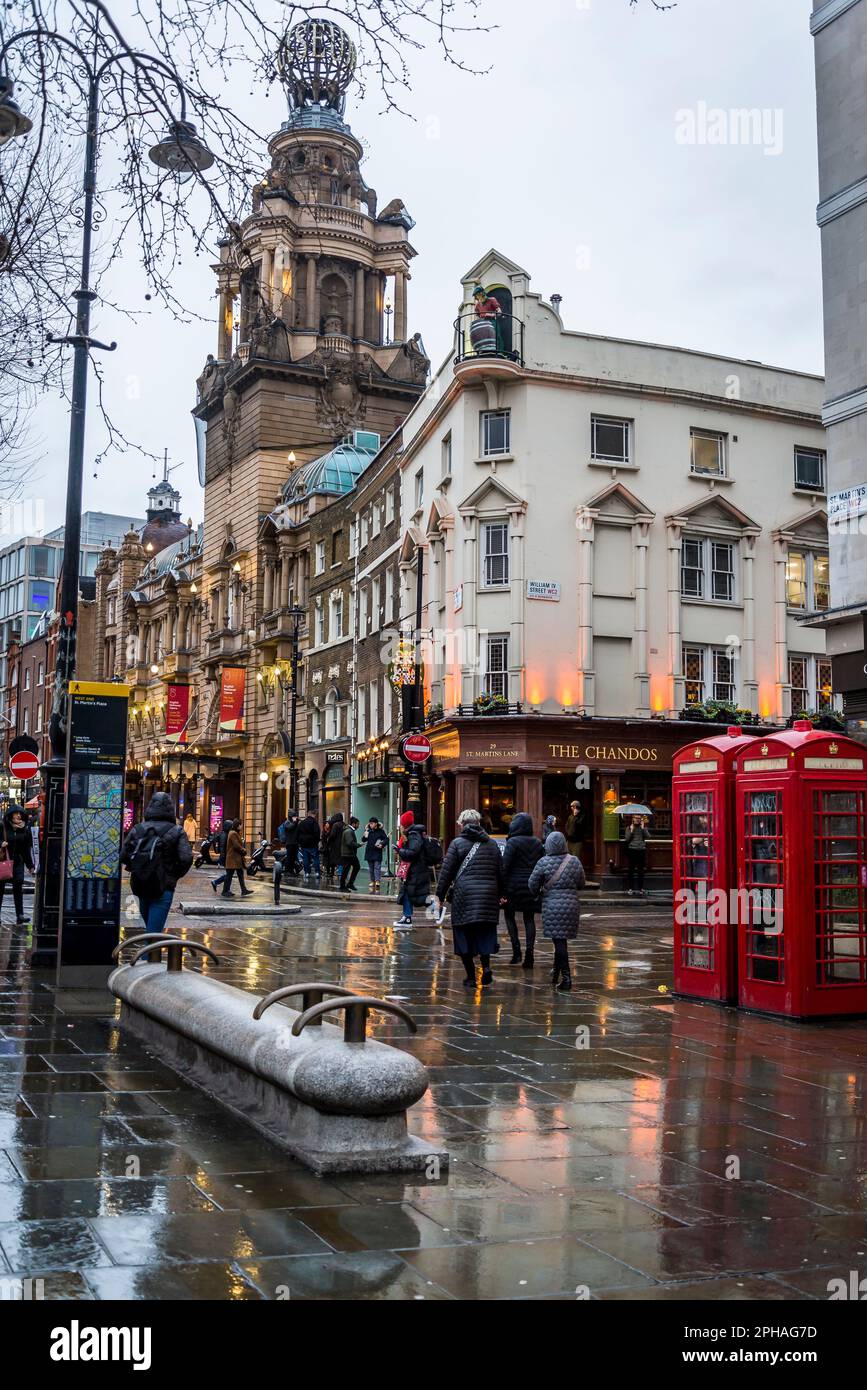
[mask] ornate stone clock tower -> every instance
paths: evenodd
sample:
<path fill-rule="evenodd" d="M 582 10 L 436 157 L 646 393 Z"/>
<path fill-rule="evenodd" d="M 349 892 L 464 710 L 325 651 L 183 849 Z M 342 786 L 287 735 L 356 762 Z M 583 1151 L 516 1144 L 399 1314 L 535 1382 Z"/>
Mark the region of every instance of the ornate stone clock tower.
<path fill-rule="evenodd" d="M 218 700 L 222 667 L 247 667 L 247 719 L 244 739 L 222 753 L 244 764 L 245 801 L 258 798 L 263 755 L 280 747 L 280 714 L 258 707 L 257 671 L 287 660 L 292 622 L 287 609 L 304 601 L 309 568 L 305 525 L 282 537 L 275 564 L 272 537 L 266 565 L 261 535 L 263 521 L 273 510 L 292 471 L 328 452 L 336 442 L 359 431 L 387 439 L 425 388 L 429 365 L 419 335 L 409 337 L 407 313 L 409 266 L 416 253 L 407 239 L 414 223 L 398 198 L 381 210 L 361 171 L 363 147 L 345 120 L 346 93 L 354 78 L 356 51 L 348 36 L 332 22 L 309 19 L 285 35 L 277 60 L 289 107 L 289 117 L 269 142 L 272 167 L 252 192 L 252 213 L 220 242 L 217 354 L 209 357 L 199 380 L 195 414 L 204 437 L 205 534 L 202 654 L 206 676 L 207 734 L 223 745 L 230 741 L 219 730 Z"/>

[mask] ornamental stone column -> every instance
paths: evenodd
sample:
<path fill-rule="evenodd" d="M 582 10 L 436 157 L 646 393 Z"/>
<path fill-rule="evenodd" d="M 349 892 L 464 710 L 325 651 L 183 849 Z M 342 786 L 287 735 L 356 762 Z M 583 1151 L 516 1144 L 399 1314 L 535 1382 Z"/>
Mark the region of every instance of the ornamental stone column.
<path fill-rule="evenodd" d="M 479 691 L 479 667 L 481 656 L 477 626 L 477 549 L 476 516 L 474 511 L 469 515 L 464 515 L 465 532 L 463 542 L 462 587 L 462 606 L 460 617 L 464 627 L 466 648 L 461 666 L 461 703 L 471 705 Z"/>
<path fill-rule="evenodd" d="M 314 255 L 308 255 L 306 262 L 306 294 L 305 305 L 306 327 L 312 332 L 318 333 L 319 327 L 319 318 L 317 312 L 317 274 L 318 258 Z"/>
<path fill-rule="evenodd" d="M 591 717 L 595 711 L 595 676 L 593 652 L 593 602 L 595 522 L 599 513 L 582 506 L 577 512 L 576 523 L 579 541 L 578 572 L 578 674 L 579 705 Z"/>
<path fill-rule="evenodd" d="M 673 705 L 669 712 L 673 717 L 685 704 L 685 685 L 682 661 L 681 555 L 682 549 L 682 532 L 686 518 L 672 517 L 667 519 L 668 541 L 668 662 Z"/>
<path fill-rule="evenodd" d="M 783 535 L 775 535 L 774 540 L 774 652 L 776 709 L 772 712 L 779 718 L 791 715 L 791 685 L 789 680 L 787 630 L 787 585 L 788 541 Z"/>
<path fill-rule="evenodd" d="M 355 278 L 354 303 L 354 336 L 357 341 L 365 338 L 366 283 L 365 268 L 360 265 L 356 267 Z"/>
<path fill-rule="evenodd" d="M 635 641 L 634 654 L 634 698 L 637 715 L 646 718 L 651 715 L 650 688 L 650 676 L 648 666 L 648 552 L 651 518 L 637 518 L 632 530 L 634 551 L 634 581 L 635 597 L 634 620 Z"/>
<path fill-rule="evenodd" d="M 525 672 L 526 659 L 524 647 L 526 587 L 525 574 L 524 518 L 528 504 L 524 502 L 519 506 L 514 507 L 509 511 L 510 531 L 510 632 L 508 686 L 510 703 L 520 703 L 524 698 Z"/>
<path fill-rule="evenodd" d="M 758 532 L 751 531 L 744 534 L 742 548 L 743 598 L 744 615 L 742 677 L 743 684 L 742 697 L 743 704 L 755 714 L 759 714 L 759 695 L 756 671 L 755 606 L 755 557 Z"/>

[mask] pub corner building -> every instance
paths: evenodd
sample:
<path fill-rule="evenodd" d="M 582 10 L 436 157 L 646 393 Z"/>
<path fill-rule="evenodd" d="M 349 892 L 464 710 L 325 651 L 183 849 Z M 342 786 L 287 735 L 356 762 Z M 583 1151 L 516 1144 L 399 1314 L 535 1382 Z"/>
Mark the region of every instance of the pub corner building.
<path fill-rule="evenodd" d="M 630 819 L 613 813 L 617 806 L 627 803 L 646 805 L 651 811 L 646 887 L 668 889 L 672 880 L 672 776 L 674 755 L 688 742 L 711 735 L 713 728 L 703 723 L 632 720 L 606 720 L 527 713 L 523 715 L 455 718 L 429 731 L 433 753 L 428 769 L 428 826 L 447 841 L 453 837 L 456 818 L 463 809 L 478 808 L 490 833 L 498 838 L 507 836 L 510 819 L 519 811 L 529 813 L 539 834 L 546 816 L 554 815 L 563 830 L 573 801 L 578 803 L 580 855 L 589 879 L 611 890 L 625 885 L 626 857 L 623 841 Z"/>

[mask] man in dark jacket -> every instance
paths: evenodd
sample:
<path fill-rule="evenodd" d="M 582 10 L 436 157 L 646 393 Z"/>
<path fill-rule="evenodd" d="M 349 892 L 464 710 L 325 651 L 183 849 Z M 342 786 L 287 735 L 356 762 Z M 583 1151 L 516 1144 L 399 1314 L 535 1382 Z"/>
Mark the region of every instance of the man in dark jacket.
<path fill-rule="evenodd" d="M 479 957 L 483 971 L 481 983 L 485 986 L 492 984 L 491 956 L 500 950 L 497 936 L 500 908 L 506 890 L 500 848 L 483 830 L 479 811 L 466 810 L 458 817 L 459 837 L 453 840 L 445 857 L 437 882 L 436 899 L 441 904 L 452 889 L 452 925 L 455 953 L 460 956 L 465 969 L 465 986 L 476 988 L 475 957 Z"/>
<path fill-rule="evenodd" d="M 313 815 L 309 813 L 299 821 L 298 830 L 298 847 L 301 855 L 304 877 L 309 877 L 314 870 L 317 877 L 320 873 L 320 861 L 319 844 L 322 832 L 319 823 Z"/>
<path fill-rule="evenodd" d="M 174 892 L 178 882 L 190 869 L 192 862 L 192 850 L 188 838 L 176 821 L 175 810 L 171 797 L 166 793 L 156 793 L 151 797 L 143 821 L 133 826 L 124 842 L 121 853 L 121 863 L 130 870 L 132 891 L 138 898 L 141 915 L 147 932 L 162 932 L 172 904 Z"/>
<path fill-rule="evenodd" d="M 327 838 L 324 842 L 325 853 L 324 854 L 325 868 L 329 878 L 333 882 L 334 873 L 340 866 L 342 839 L 346 826 L 342 812 L 336 812 L 327 824 Z"/>
<path fill-rule="evenodd" d="M 535 915 L 541 905 L 538 899 L 528 891 L 529 876 L 545 851 L 540 839 L 534 835 L 532 819 L 528 814 L 518 813 L 512 818 L 503 852 L 503 872 L 506 888 L 507 904 L 504 915 L 513 951 L 510 965 L 522 964 L 528 970 L 535 966 L 534 953 L 536 937 Z M 522 955 L 516 919 L 517 911 L 522 912 L 526 939 L 526 953 Z"/>
<path fill-rule="evenodd" d="M 23 890 L 25 871 L 34 872 L 32 835 L 22 806 L 14 804 L 9 807 L 0 827 L 0 845 L 3 849 L 5 859 L 13 865 L 11 880 L 17 925 L 24 925 L 26 920 L 23 903 Z M 2 905 L 6 881 L 0 879 L 0 908 Z"/>
<path fill-rule="evenodd" d="M 360 823 L 357 817 L 352 816 L 343 831 L 340 849 L 340 868 L 339 885 L 340 891 L 356 892 L 355 881 L 360 870 L 357 833 Z"/>
<path fill-rule="evenodd" d="M 298 871 L 299 849 L 299 827 L 300 823 L 297 810 L 290 809 L 285 820 L 278 828 L 278 837 L 281 847 L 284 852 L 283 865 L 283 872 L 293 876 Z"/>
<path fill-rule="evenodd" d="M 369 892 L 376 894 L 380 893 L 381 886 L 383 855 L 387 853 L 389 844 L 388 837 L 380 821 L 375 817 L 371 817 L 363 837 L 363 842 L 365 846 L 365 859 L 370 877 Z"/>

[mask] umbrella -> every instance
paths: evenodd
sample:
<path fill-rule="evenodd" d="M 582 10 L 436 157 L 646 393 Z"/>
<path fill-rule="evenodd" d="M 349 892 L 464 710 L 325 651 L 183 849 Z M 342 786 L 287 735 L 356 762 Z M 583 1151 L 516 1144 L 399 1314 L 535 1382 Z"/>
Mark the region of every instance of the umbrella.
<path fill-rule="evenodd" d="M 635 803 L 627 803 L 614 808 L 613 813 L 620 815 L 642 816 L 653 817 L 653 811 L 648 807 L 644 805 Z"/>

